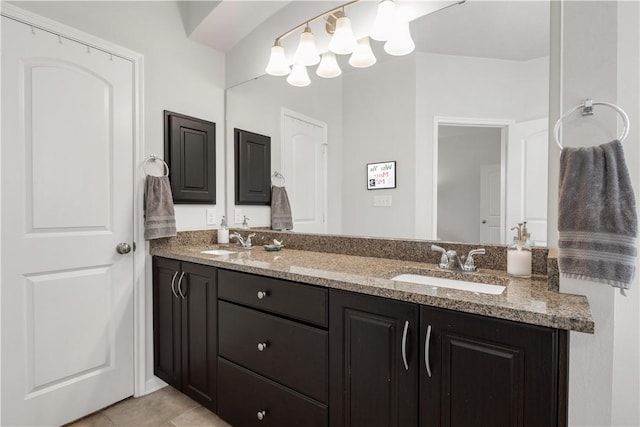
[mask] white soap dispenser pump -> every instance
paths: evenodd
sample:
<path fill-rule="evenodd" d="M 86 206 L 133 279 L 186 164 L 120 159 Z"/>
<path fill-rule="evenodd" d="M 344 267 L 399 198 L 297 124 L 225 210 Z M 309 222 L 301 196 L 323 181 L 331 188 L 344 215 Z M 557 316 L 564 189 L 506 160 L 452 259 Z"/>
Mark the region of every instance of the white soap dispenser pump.
<path fill-rule="evenodd" d="M 522 222 L 510 230 L 516 230 L 516 236 L 515 236 L 512 244 L 510 244 L 507 250 L 507 274 L 517 277 L 527 278 L 531 277 L 532 263 L 532 253 L 530 243 L 528 237 L 528 232 L 526 226 L 526 222 Z"/>
<path fill-rule="evenodd" d="M 227 227 L 226 217 L 224 216 L 223 215 L 221 222 L 220 227 L 217 232 L 217 240 L 218 244 L 228 244 L 229 242 L 229 231 Z"/>

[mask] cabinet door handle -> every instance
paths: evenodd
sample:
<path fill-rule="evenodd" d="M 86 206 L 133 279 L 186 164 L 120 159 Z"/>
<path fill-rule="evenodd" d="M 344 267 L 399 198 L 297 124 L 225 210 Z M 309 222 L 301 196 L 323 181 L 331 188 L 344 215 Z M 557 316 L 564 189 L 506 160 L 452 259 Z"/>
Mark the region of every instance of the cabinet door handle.
<path fill-rule="evenodd" d="M 264 291 L 258 291 L 257 294 L 257 298 L 259 299 L 263 299 L 269 295 L 268 291 L 266 290 Z"/>
<path fill-rule="evenodd" d="M 176 271 L 173 275 L 172 277 L 171 284 L 171 289 L 173 294 L 177 299 L 178 297 L 178 296 L 175 289 L 175 280 L 179 272 L 180 271 Z"/>
<path fill-rule="evenodd" d="M 182 281 L 185 274 L 185 272 L 183 271 L 180 276 L 179 280 L 178 281 L 177 288 L 179 293 L 183 300 L 185 297 L 185 293 L 184 295 L 181 289 Z"/>
<path fill-rule="evenodd" d="M 260 422 L 261 421 L 266 417 L 266 411 L 264 410 L 257 412 L 257 418 Z"/>
<path fill-rule="evenodd" d="M 428 376 L 431 377 L 432 375 L 430 364 L 429 352 L 430 346 L 431 328 L 432 330 L 431 325 L 428 325 L 425 340 L 425 366 Z"/>
<path fill-rule="evenodd" d="M 262 343 L 258 343 L 257 346 L 258 350 L 262 352 L 263 351 L 268 348 L 268 342 L 260 342 Z"/>
<path fill-rule="evenodd" d="M 406 342 L 409 324 L 409 321 L 405 321 L 404 329 L 402 337 L 402 356 L 405 369 L 406 370 L 408 371 L 409 369 L 406 352 Z"/>

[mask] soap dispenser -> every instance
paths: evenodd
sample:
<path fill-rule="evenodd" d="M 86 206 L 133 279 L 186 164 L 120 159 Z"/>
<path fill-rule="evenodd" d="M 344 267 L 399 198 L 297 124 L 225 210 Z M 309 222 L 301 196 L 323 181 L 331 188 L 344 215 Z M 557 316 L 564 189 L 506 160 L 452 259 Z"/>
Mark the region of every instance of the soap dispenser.
<path fill-rule="evenodd" d="M 217 240 L 218 244 L 228 244 L 229 242 L 229 231 L 227 225 L 226 218 L 227 217 L 223 216 L 221 222 L 219 230 L 218 228 L 217 236 Z"/>
<path fill-rule="evenodd" d="M 518 223 L 517 227 L 510 228 L 512 230 L 516 230 L 516 235 L 514 238 L 513 243 L 508 246 L 507 253 L 507 273 L 513 276 L 527 278 L 531 277 L 532 263 L 532 254 L 526 222 Z"/>

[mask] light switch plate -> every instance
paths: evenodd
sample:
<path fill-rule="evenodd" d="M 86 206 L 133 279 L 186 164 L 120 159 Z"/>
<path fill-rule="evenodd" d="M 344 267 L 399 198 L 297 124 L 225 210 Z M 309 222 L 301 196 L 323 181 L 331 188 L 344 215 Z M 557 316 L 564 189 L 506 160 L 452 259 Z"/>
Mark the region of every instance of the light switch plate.
<path fill-rule="evenodd" d="M 390 195 L 383 195 L 379 196 L 373 196 L 373 206 L 376 207 L 391 207 L 392 205 L 392 196 Z"/>
<path fill-rule="evenodd" d="M 240 224 L 243 223 L 244 217 L 243 210 L 240 208 L 235 208 L 234 213 L 234 221 L 236 224 Z"/>
<path fill-rule="evenodd" d="M 216 225 L 217 221 L 216 214 L 216 209 L 214 208 L 207 208 L 206 211 L 206 225 Z"/>

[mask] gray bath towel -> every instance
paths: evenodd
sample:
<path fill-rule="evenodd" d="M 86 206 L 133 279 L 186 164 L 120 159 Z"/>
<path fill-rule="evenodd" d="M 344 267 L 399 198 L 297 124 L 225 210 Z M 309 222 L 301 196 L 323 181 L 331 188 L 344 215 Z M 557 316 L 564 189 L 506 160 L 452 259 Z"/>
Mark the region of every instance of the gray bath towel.
<path fill-rule="evenodd" d="M 167 176 L 148 176 L 146 177 L 144 198 L 145 218 L 145 229 L 144 236 L 146 240 L 177 236 L 176 235 L 175 214 L 170 183 Z"/>
<path fill-rule="evenodd" d="M 285 187 L 283 187 L 272 185 L 271 190 L 271 228 L 274 230 L 289 230 L 293 229 L 293 225 L 291 209 L 287 193 Z"/>
<path fill-rule="evenodd" d="M 596 147 L 574 148 L 564 148 L 561 155 L 560 174 L 558 227 L 559 233 L 559 263 L 560 271 L 563 276 L 608 284 L 623 290 L 628 288 L 634 277 L 636 268 L 636 255 L 637 219 L 635 198 L 621 143 L 617 140 Z"/>

